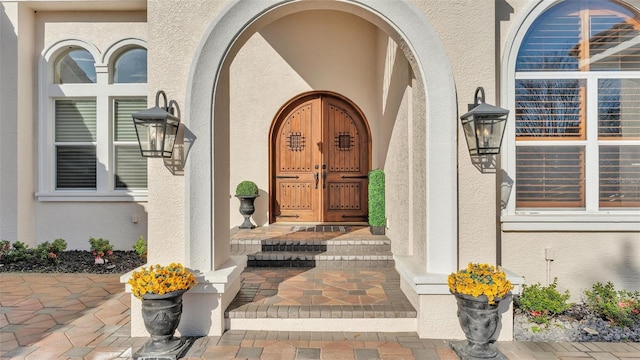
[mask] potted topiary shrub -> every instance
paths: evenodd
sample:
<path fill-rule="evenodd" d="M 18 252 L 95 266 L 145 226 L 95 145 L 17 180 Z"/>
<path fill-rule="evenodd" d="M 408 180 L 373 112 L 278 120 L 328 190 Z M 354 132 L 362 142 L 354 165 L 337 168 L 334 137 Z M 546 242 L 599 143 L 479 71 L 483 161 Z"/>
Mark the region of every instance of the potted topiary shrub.
<path fill-rule="evenodd" d="M 372 234 L 377 235 L 384 235 L 385 233 L 386 220 L 385 211 L 385 178 L 384 171 L 380 169 L 370 171 L 369 175 L 368 192 L 368 212 L 370 229 Z"/>
<path fill-rule="evenodd" d="M 259 190 L 256 184 L 251 181 L 246 180 L 239 183 L 236 188 L 236 192 L 235 196 L 240 200 L 240 212 L 244 218 L 244 222 L 238 227 L 241 229 L 252 229 L 256 226 L 252 224 L 250 220 L 251 215 L 255 212 L 254 202 L 255 198 L 259 196 Z"/>

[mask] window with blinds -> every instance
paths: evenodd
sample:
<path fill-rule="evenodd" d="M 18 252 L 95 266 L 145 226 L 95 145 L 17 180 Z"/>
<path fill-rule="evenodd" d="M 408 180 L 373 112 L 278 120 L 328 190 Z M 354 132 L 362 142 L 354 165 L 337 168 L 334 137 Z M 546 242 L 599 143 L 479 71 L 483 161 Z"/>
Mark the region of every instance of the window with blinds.
<path fill-rule="evenodd" d="M 516 148 L 517 154 L 516 191 L 518 195 L 518 205 L 524 207 L 554 207 L 581 208 L 585 206 L 584 181 L 584 148 L 575 146 L 529 146 Z"/>
<path fill-rule="evenodd" d="M 95 144 L 96 138 L 96 101 L 92 99 L 66 99 L 55 101 L 55 137 L 56 159 L 56 189 L 96 189 L 96 148 Z"/>
<path fill-rule="evenodd" d="M 147 105 L 147 98 L 128 98 L 124 99 L 114 99 L 113 103 L 114 123 L 115 177 L 115 189 L 147 189 L 147 160 L 140 155 L 140 150 L 137 144 L 137 137 L 131 114 L 146 109 Z"/>
<path fill-rule="evenodd" d="M 545 80 L 517 80 L 515 88 L 516 106 L 516 136 L 520 138 L 555 138 L 560 137 L 564 138 L 585 139 L 585 86 L 583 81 L 577 80 L 543 79 Z"/>
<path fill-rule="evenodd" d="M 600 207 L 618 207 L 627 206 L 640 207 L 640 146 L 601 146 L 599 150 L 599 168 L 600 172 L 599 195 Z"/>
<path fill-rule="evenodd" d="M 60 40 L 60 52 L 45 61 L 50 65 L 39 101 L 48 109 L 39 119 L 39 166 L 40 179 L 37 198 L 42 201 L 95 201 L 99 199 L 106 201 L 145 201 L 147 194 L 147 160 L 141 156 L 131 113 L 147 109 L 147 50 L 142 47 L 138 39 L 121 39 L 115 43 L 119 48 L 107 52 L 106 64 L 100 64 L 100 68 L 108 70 L 108 74 L 97 72 L 95 59 L 92 54 L 101 52 L 97 49 L 81 48 L 76 40 Z"/>
<path fill-rule="evenodd" d="M 640 79 L 600 79 L 598 82 L 598 129 L 599 139 L 603 140 L 608 139 L 640 139 Z"/>
<path fill-rule="evenodd" d="M 637 40 L 640 34 L 639 17 L 635 11 L 614 1 L 594 0 L 575 0 L 561 2 L 545 12 L 536 20 L 527 33 L 519 50 L 516 65 L 516 71 L 532 72 L 545 71 L 604 71 L 620 70 L 635 71 L 640 70 L 640 45 Z"/>
<path fill-rule="evenodd" d="M 536 19 L 528 30 L 519 49 L 516 61 L 515 99 L 515 143 L 516 209 L 539 208 L 602 209 L 640 207 L 640 40 L 640 16 L 636 10 L 614 0 L 575 0 L 560 2 L 547 10 Z M 599 179 L 586 179 L 596 173 Z M 598 184 L 588 189 L 584 184 Z"/>

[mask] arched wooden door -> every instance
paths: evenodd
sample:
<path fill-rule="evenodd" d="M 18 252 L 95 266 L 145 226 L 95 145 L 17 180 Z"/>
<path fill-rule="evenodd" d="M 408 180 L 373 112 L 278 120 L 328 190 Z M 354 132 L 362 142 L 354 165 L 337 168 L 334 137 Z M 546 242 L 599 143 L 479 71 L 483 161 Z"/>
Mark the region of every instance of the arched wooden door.
<path fill-rule="evenodd" d="M 347 99 L 336 94 L 323 92 L 303 95 L 291 101 L 281 109 L 274 122 L 271 131 L 271 222 L 282 221 L 307 222 L 358 222 L 367 221 L 367 175 L 370 169 L 370 135 L 368 126 L 364 117 L 359 109 Z"/>

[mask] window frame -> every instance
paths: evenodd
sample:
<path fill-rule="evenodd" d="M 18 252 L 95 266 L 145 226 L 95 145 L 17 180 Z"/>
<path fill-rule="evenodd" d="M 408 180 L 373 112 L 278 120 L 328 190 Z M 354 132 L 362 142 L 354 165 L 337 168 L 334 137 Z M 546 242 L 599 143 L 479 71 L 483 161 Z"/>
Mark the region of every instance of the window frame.
<path fill-rule="evenodd" d="M 559 140 L 538 139 L 516 140 L 516 132 L 515 115 L 507 122 L 501 157 L 502 179 L 497 188 L 502 202 L 501 223 L 502 231 L 640 231 L 640 224 L 637 220 L 640 213 L 639 208 L 599 208 L 599 147 L 605 145 L 637 145 L 639 140 L 610 140 L 598 138 L 597 114 L 597 96 L 599 79 L 607 78 L 622 79 L 631 78 L 640 80 L 640 71 L 603 71 L 599 72 L 565 71 L 516 72 L 516 62 L 520 48 L 527 32 L 538 17 L 559 2 L 553 1 L 541 1 L 530 5 L 507 40 L 503 61 L 500 96 L 502 104 L 514 114 L 516 105 L 515 86 L 517 80 L 526 79 L 540 80 L 545 79 L 584 79 L 586 88 L 586 139 L 582 140 L 573 139 Z M 585 209 L 549 208 L 516 208 L 515 190 L 516 156 L 516 146 L 555 145 L 561 144 L 585 146 Z M 640 12 L 638 8 L 626 3 L 636 11 Z"/>
<path fill-rule="evenodd" d="M 121 83 L 113 84 L 110 80 L 111 63 L 115 60 L 125 47 L 137 46 L 146 49 L 141 40 L 129 41 L 122 41 L 111 46 L 104 56 L 91 43 L 81 40 L 71 39 L 57 43 L 43 53 L 39 66 L 38 155 L 38 188 L 35 195 L 38 201 L 134 201 L 143 202 L 147 201 L 147 189 L 115 189 L 115 175 L 114 109 L 113 107 L 114 99 L 125 98 L 148 98 L 148 83 Z M 63 99 L 77 99 L 93 98 L 96 102 L 96 153 L 97 157 L 96 180 L 96 189 L 56 189 L 55 122 L 55 101 Z M 94 58 L 96 71 L 96 83 L 58 84 L 54 83 L 54 63 L 57 58 L 64 55 L 71 48 L 82 48 L 90 52 Z"/>

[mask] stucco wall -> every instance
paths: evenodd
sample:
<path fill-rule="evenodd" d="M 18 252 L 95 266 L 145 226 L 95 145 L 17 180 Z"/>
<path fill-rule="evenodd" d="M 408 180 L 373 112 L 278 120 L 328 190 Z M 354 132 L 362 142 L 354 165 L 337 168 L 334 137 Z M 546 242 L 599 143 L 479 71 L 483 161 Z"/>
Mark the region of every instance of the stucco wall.
<path fill-rule="evenodd" d="M 589 232 L 585 233 L 575 232 L 553 233 L 546 232 L 534 233 L 524 233 L 508 232 L 503 234 L 503 265 L 524 276 L 528 284 L 540 283 L 544 285 L 558 277 L 558 290 L 569 290 L 573 300 L 579 300 L 584 290 L 589 289 L 596 282 L 613 281 L 617 289 L 640 290 L 640 235 L 636 233 L 611 233 Z M 545 252 L 547 248 L 553 251 L 553 261 L 548 263 L 549 268 L 548 273 Z"/>
<path fill-rule="evenodd" d="M 34 78 L 33 69 L 30 65 L 33 57 L 33 14 L 18 4 L 10 4 L 2 3 L 0 7 L 3 11 L 0 20 L 0 81 L 2 85 L 2 95 L 0 99 L 0 106 L 3 110 L 1 121 L 2 130 L 0 134 L 0 169 L 4 169 L 0 174 L 0 239 L 13 242 L 19 240 L 31 245 L 34 245 L 33 228 L 27 225 L 32 217 L 33 209 L 32 197 L 34 180 L 33 171 L 35 147 L 33 141 L 33 111 L 31 99 L 33 91 L 32 83 Z"/>
<path fill-rule="evenodd" d="M 419 3 L 440 36 L 451 62 L 458 96 L 458 116 L 468 112 L 468 104 L 473 103 L 474 90 L 480 86 L 484 87 L 487 96 L 485 102 L 496 105 L 497 90 L 495 61 L 499 55 L 496 51 L 494 24 L 495 23 L 494 2 L 480 1 L 456 1 L 444 2 L 432 1 Z M 458 126 L 458 197 L 459 223 L 458 258 L 459 266 L 463 267 L 469 262 L 481 262 L 496 263 L 496 207 L 495 193 L 496 175 L 490 172 L 482 173 L 472 163 L 460 124 Z M 474 19 L 466 26 L 460 26 L 460 19 Z"/>
<path fill-rule="evenodd" d="M 34 224 L 36 228 L 36 237 L 38 242 L 52 241 L 58 238 L 66 239 L 69 249 L 89 250 L 89 237 L 109 239 L 115 250 L 131 250 L 134 243 L 141 236 L 147 237 L 147 212 L 143 203 L 127 202 L 108 202 L 102 203 L 84 202 L 80 203 L 68 202 L 42 202 L 37 205 L 37 211 L 34 217 Z M 136 217 L 137 224 L 133 222 Z"/>

